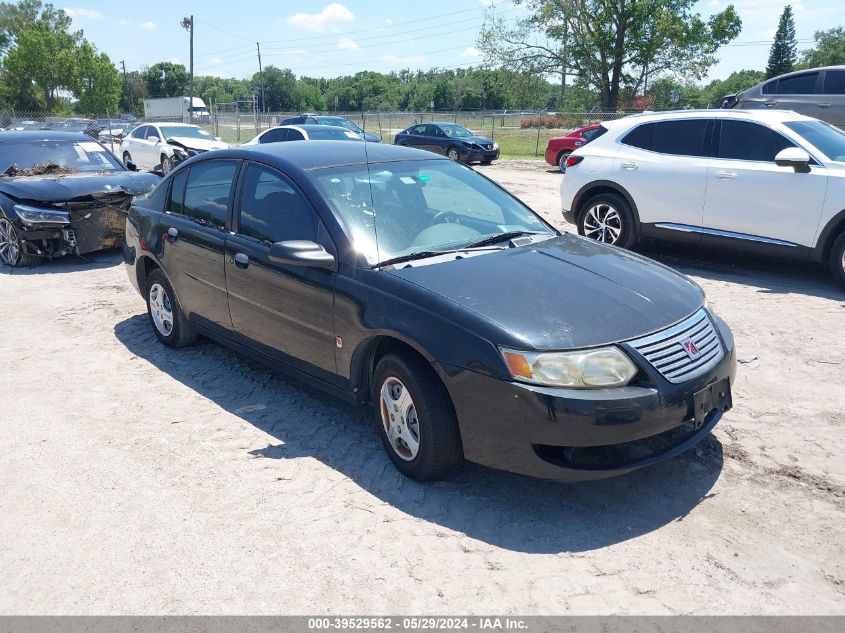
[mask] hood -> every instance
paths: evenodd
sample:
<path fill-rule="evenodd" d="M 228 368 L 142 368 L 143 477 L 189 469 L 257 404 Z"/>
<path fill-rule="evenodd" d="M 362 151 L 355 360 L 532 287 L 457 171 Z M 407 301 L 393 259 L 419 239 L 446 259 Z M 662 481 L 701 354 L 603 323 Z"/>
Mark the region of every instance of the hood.
<path fill-rule="evenodd" d="M 704 295 L 697 285 L 669 268 L 630 252 L 571 235 L 565 235 L 530 246 L 519 247 L 442 263 L 402 268 L 389 272 L 464 307 L 499 328 L 502 339 L 496 343 L 527 349 L 560 350 L 595 346 L 632 339 L 663 329 L 694 313 L 703 303 Z"/>
<path fill-rule="evenodd" d="M 359 135 L 368 142 L 382 142 L 382 140 L 379 136 L 372 134 L 368 132 L 363 132 Z"/>
<path fill-rule="evenodd" d="M 110 196 L 121 193 L 132 195 L 141 195 L 150 191 L 159 181 L 159 177 L 153 174 L 125 171 L 116 171 L 105 173 L 83 173 L 60 176 L 25 176 L 13 178 L 0 178 L 0 191 L 19 201 L 43 202 L 47 203 L 67 201 L 82 197 Z"/>
<path fill-rule="evenodd" d="M 207 140 L 190 137 L 170 136 L 167 140 L 174 140 L 188 148 L 204 151 L 207 151 L 215 149 L 227 149 L 230 147 L 227 143 L 211 138 Z"/>
<path fill-rule="evenodd" d="M 478 144 L 488 144 L 492 145 L 494 142 L 493 140 L 487 137 L 481 136 L 473 136 L 469 137 L 460 138 L 459 140 L 470 142 Z"/>

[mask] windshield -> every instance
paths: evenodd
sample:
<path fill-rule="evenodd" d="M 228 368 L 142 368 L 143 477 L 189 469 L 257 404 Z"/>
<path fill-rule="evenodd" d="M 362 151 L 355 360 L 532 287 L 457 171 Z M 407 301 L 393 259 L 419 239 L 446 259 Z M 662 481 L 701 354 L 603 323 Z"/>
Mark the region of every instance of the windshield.
<path fill-rule="evenodd" d="M 314 182 L 335 212 L 343 221 L 357 251 L 363 254 L 371 265 L 420 251 L 447 250 L 468 246 L 486 238 L 512 232 L 539 232 L 553 235 L 553 231 L 527 207 L 485 178 L 457 162 L 444 160 L 426 160 L 370 164 L 350 166 L 324 169 L 311 172 Z"/>
<path fill-rule="evenodd" d="M 5 172 L 14 164 L 19 170 L 28 170 L 34 167 L 52 164 L 70 170 L 82 172 L 91 172 L 123 170 L 119 162 L 99 143 L 92 141 L 43 141 L 10 142 L 0 143 L 0 173 Z"/>
<path fill-rule="evenodd" d="M 348 140 L 361 141 L 360 137 L 352 131 L 330 127 L 321 128 L 313 127 L 307 130 L 310 140 Z"/>
<path fill-rule="evenodd" d="M 201 128 L 193 126 L 160 126 L 161 131 L 165 139 L 177 137 L 189 138 L 207 140 L 213 140 L 213 138 L 209 132 Z"/>
<path fill-rule="evenodd" d="M 464 138 L 474 136 L 473 132 L 462 126 L 454 124 L 441 124 L 439 127 L 444 131 L 447 136 L 455 138 Z"/>
<path fill-rule="evenodd" d="M 822 152 L 831 160 L 845 163 L 845 132 L 825 122 L 817 121 L 798 121 L 785 123 L 786 127 L 797 133 Z"/>
<path fill-rule="evenodd" d="M 363 131 L 362 129 L 352 122 L 342 117 L 326 117 L 318 119 L 319 124 L 324 125 L 329 125 L 342 127 L 349 130 L 360 133 Z"/>

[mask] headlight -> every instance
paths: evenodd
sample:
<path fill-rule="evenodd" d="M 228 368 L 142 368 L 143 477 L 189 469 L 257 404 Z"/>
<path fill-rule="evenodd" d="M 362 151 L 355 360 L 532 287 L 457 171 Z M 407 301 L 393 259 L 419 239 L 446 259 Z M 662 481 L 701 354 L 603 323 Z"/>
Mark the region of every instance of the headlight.
<path fill-rule="evenodd" d="M 605 347 L 596 349 L 571 352 L 527 352 L 501 348 L 503 357 L 513 378 L 525 382 L 542 385 L 573 388 L 590 388 L 619 387 L 628 384 L 638 371 L 632 362 L 622 351 L 615 347 Z"/>
<path fill-rule="evenodd" d="M 494 142 L 493 145 L 493 149 L 495 150 L 499 149 L 499 144 L 496 142 Z"/>
<path fill-rule="evenodd" d="M 33 207 L 26 205 L 19 205 L 14 205 L 14 210 L 23 222 L 29 224 L 38 223 L 69 224 L 70 222 L 68 213 L 60 211 Z"/>

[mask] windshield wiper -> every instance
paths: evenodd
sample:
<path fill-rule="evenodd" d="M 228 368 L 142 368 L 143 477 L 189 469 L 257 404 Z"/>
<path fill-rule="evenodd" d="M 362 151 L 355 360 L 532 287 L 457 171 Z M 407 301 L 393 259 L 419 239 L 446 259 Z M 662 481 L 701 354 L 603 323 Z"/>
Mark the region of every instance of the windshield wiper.
<path fill-rule="evenodd" d="M 474 248 L 491 245 L 506 241 L 525 235 L 536 235 L 545 234 L 544 232 L 534 231 L 512 231 L 488 237 L 468 245 L 463 248 Z"/>
<path fill-rule="evenodd" d="M 395 257 L 377 263 L 372 267 L 377 268 L 384 267 L 390 265 L 434 256 L 443 254 L 447 254 L 456 251 L 443 251 L 427 250 L 425 251 L 420 251 Z"/>

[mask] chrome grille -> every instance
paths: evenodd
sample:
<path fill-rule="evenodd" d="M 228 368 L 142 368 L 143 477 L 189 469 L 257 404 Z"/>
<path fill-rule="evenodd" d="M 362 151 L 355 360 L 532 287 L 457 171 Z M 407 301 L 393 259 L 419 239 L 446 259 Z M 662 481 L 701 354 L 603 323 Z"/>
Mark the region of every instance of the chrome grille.
<path fill-rule="evenodd" d="M 656 333 L 627 343 L 643 356 L 664 378 L 673 383 L 681 383 L 701 375 L 716 365 L 724 357 L 724 351 L 712 321 L 705 310 L 701 309 L 689 318 L 672 327 Z M 691 342 L 694 354 L 684 346 Z"/>

